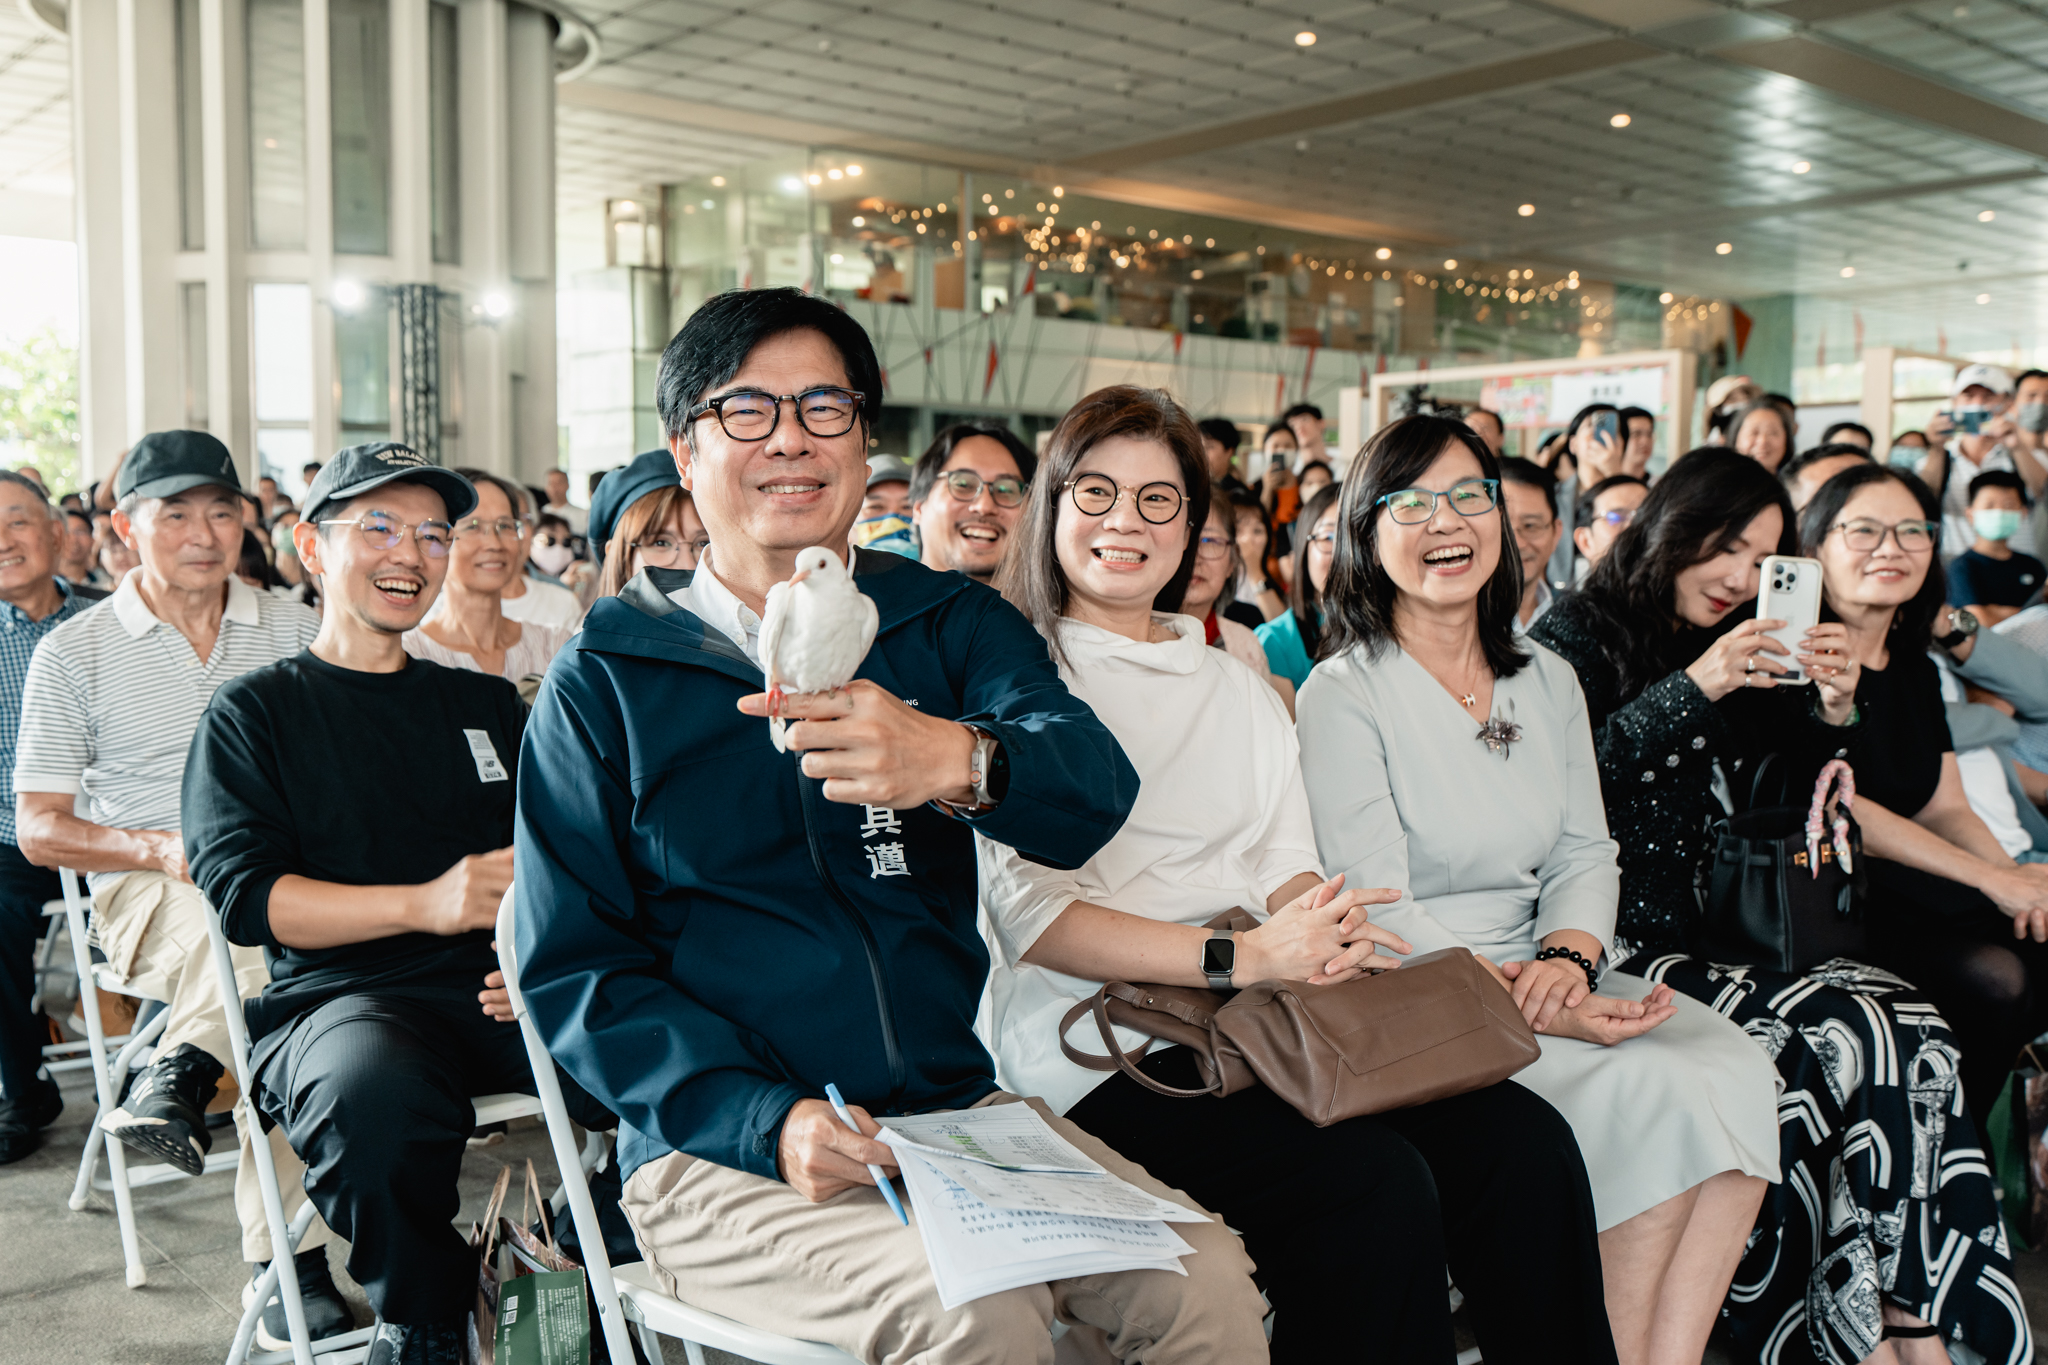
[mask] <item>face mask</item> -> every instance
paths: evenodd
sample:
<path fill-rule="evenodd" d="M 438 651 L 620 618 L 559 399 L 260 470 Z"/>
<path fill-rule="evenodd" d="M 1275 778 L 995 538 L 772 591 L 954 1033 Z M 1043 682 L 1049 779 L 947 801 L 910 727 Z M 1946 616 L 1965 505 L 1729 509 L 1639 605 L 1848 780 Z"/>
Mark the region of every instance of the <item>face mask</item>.
<path fill-rule="evenodd" d="M 2018 511 L 2007 509 L 1979 509 L 1972 512 L 1972 525 L 1977 535 L 1988 541 L 2004 541 L 2014 535 L 2020 527 L 2023 515 Z"/>
<path fill-rule="evenodd" d="M 1887 462 L 1890 467 L 1912 469 L 1917 467 L 1926 456 L 1927 452 L 1926 448 L 1909 444 L 1902 444 L 1891 447 L 1887 457 Z"/>
<path fill-rule="evenodd" d="M 559 577 L 575 559 L 574 550 L 566 544 L 546 545 L 535 543 L 532 547 L 529 556 L 533 563 L 548 574 Z"/>
<path fill-rule="evenodd" d="M 2048 402 L 2032 402 L 2018 405 L 2015 414 L 2015 422 L 2021 429 L 2034 434 L 2048 433 Z"/>

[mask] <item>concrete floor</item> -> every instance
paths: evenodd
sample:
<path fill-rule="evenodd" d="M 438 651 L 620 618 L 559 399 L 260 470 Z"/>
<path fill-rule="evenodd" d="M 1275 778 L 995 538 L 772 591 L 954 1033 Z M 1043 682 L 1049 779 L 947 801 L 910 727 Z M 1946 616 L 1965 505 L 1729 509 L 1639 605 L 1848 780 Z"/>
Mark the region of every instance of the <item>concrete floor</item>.
<path fill-rule="evenodd" d="M 241 1290 L 248 1277 L 232 1207 L 232 1180 L 224 1174 L 136 1190 L 137 1220 L 149 1282 L 142 1289 L 127 1289 L 111 1196 L 96 1193 L 86 1208 L 74 1214 L 66 1205 L 93 1105 L 87 1076 L 77 1071 L 62 1077 L 68 1105 L 39 1152 L 0 1171 L 0 1365 L 220 1365 L 239 1319 Z M 473 1149 L 464 1166 L 459 1226 L 479 1218 L 498 1168 L 534 1158 L 545 1189 L 555 1187 L 553 1158 L 537 1121 L 526 1120 L 497 1145 Z M 2048 1252 L 2022 1255 L 2016 1269 L 2037 1333 L 2048 1333 Z M 342 1268 L 345 1249 L 338 1244 L 330 1252 L 336 1280 L 356 1307 L 360 1324 L 372 1321 L 367 1302 Z M 1724 1358 L 1710 1352 L 1706 1365 L 1724 1365 Z"/>

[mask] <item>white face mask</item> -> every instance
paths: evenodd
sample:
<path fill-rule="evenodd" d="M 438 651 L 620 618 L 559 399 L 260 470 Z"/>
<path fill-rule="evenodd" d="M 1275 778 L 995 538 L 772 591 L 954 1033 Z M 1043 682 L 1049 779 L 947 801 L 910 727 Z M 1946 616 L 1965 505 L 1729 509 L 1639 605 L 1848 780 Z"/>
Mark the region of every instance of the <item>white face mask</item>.
<path fill-rule="evenodd" d="M 575 559 L 573 548 L 565 544 L 546 545 L 535 542 L 530 551 L 530 558 L 534 564 L 550 575 L 559 577 Z"/>

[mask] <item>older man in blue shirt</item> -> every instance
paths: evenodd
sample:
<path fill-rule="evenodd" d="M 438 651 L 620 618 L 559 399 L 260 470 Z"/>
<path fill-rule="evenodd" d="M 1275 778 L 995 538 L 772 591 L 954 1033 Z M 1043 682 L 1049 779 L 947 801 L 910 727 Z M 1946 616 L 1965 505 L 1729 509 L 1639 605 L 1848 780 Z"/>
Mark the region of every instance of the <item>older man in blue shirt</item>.
<path fill-rule="evenodd" d="M 29 1004 L 34 993 L 34 946 L 41 930 L 43 904 L 60 893 L 56 872 L 30 864 L 18 850 L 12 801 L 0 802 L 0 1165 L 18 1161 L 39 1147 L 42 1131 L 61 1113 L 62 1101 L 56 1082 L 43 1071 L 41 1046 L 47 1035 Z M 54 574 L 65 527 L 35 482 L 13 471 L 0 471 L 0 779 L 10 790 L 24 681 L 35 646 L 55 627 L 93 604 Z"/>

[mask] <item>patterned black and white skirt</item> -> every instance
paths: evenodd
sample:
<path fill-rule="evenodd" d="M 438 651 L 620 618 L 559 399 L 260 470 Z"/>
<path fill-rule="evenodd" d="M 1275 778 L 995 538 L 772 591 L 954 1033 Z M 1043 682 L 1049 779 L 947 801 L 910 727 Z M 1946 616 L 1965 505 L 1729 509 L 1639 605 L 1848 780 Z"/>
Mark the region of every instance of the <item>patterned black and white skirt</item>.
<path fill-rule="evenodd" d="M 1798 976 L 1753 967 L 1716 965 L 1689 956 L 1643 954 L 1627 960 L 1627 970 L 1705 1003 L 1739 1024 L 1774 1061 L 1782 1080 L 1778 1110 L 1783 1180 L 1768 1191 L 1725 1304 L 1724 1328 L 1743 1359 L 1766 1365 L 1854 1365 L 1879 1347 L 1885 1299 L 1938 1326 L 1945 1342 L 1961 1344 L 1992 1365 L 2025 1365 L 2034 1350 L 1989 1167 L 1957 1077 L 1959 1049 L 1940 1011 L 1900 977 L 1841 958 Z"/>

